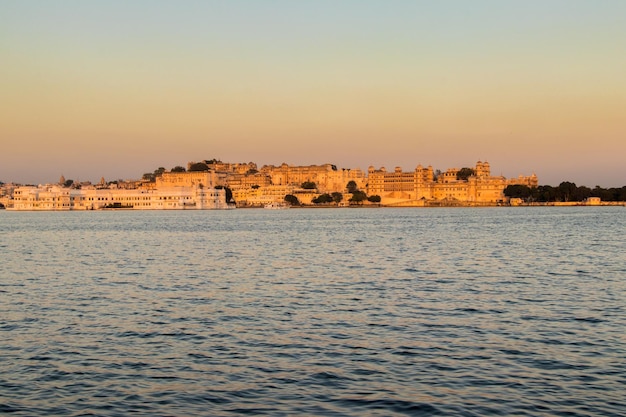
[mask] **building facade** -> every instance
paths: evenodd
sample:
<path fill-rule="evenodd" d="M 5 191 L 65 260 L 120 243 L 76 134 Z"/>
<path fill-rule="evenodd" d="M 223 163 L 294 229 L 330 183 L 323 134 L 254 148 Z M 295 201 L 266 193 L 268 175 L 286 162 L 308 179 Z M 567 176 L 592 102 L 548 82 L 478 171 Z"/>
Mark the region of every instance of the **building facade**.
<path fill-rule="evenodd" d="M 279 166 L 268 165 L 261 167 L 260 172 L 270 177 L 272 185 L 288 185 L 299 187 L 306 182 L 310 182 L 315 183 L 317 190 L 321 193 L 327 193 L 345 190 L 348 182 L 354 181 L 358 188 L 364 188 L 367 180 L 365 175 L 361 169 L 338 169 L 335 165 L 330 164 L 303 166 L 296 166 L 285 164 Z"/>
<path fill-rule="evenodd" d="M 367 191 L 368 195 L 380 195 L 383 204 L 397 204 L 410 205 L 412 201 L 417 205 L 421 205 L 427 202 L 442 204 L 498 204 L 505 201 L 504 190 L 508 185 L 521 184 L 531 187 L 535 187 L 539 184 L 536 175 L 522 176 L 512 179 L 507 179 L 502 176 L 491 176 L 489 163 L 478 161 L 473 170 L 473 174 L 464 179 L 458 177 L 460 169 L 452 168 L 436 176 L 431 165 L 424 169 L 420 164 L 413 172 L 404 172 L 397 166 L 393 172 L 387 172 L 384 167 L 377 170 L 373 166 L 368 169 L 368 182 Z"/>
<path fill-rule="evenodd" d="M 380 196 L 382 205 L 416 206 L 435 205 L 493 205 L 505 202 L 504 189 L 510 185 L 524 185 L 537 188 L 538 181 L 535 175 L 507 179 L 502 176 L 492 176 L 489 163 L 478 161 L 471 170 L 464 170 L 465 175 L 459 175 L 463 170 L 452 168 L 442 173 L 419 164 L 413 171 L 404 172 L 399 166 L 389 173 L 384 167 L 377 169 L 370 166 L 366 175 L 359 169 L 339 169 L 333 164 L 298 166 L 283 164 L 279 166 L 267 165 L 258 170 L 255 163 L 230 164 L 214 161 L 204 161 L 209 171 L 164 172 L 152 180 L 128 181 L 105 184 L 103 179 L 95 186 L 84 184 L 76 188 L 68 188 L 61 185 L 13 187 L 12 196 L 3 195 L 6 207 L 18 210 L 93 210 L 111 208 L 144 209 L 216 209 L 229 208 L 224 188 L 228 186 L 238 206 L 259 206 L 278 201 L 283 201 L 286 195 L 295 195 L 301 203 L 308 204 L 321 193 L 347 193 L 348 184 L 354 182 L 355 188 L 365 192 L 370 196 Z M 303 189 L 302 185 L 307 182 L 316 184 L 314 189 Z"/>
<path fill-rule="evenodd" d="M 225 209 L 230 208 L 226 201 L 226 193 L 224 189 L 214 189 L 214 174 L 210 172 L 191 172 L 189 173 L 164 173 L 162 177 L 158 178 L 155 187 L 143 187 L 134 189 L 85 187 L 78 189 L 64 187 L 57 185 L 33 186 L 26 186 L 16 187 L 13 191 L 12 207 L 7 208 L 15 210 L 51 210 L 55 211 L 76 210 L 131 209 L 147 210 L 216 209 Z"/>

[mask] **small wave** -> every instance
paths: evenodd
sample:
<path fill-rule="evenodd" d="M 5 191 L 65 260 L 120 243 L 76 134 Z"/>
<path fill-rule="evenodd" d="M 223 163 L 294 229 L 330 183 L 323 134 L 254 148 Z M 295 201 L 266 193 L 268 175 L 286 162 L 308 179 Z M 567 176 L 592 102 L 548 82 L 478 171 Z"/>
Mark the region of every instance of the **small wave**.
<path fill-rule="evenodd" d="M 18 405 L 4 404 L 0 403 L 0 413 L 16 413 L 22 411 L 26 411 L 23 407 L 17 406 Z"/>
<path fill-rule="evenodd" d="M 528 365 L 539 369 L 552 370 L 584 370 L 589 368 L 589 365 L 575 364 L 571 364 L 561 361 L 553 359 L 548 359 L 539 358 L 535 359 L 520 359 L 520 361 Z"/>
<path fill-rule="evenodd" d="M 605 320 L 593 317 L 576 317 L 572 319 L 575 321 L 585 322 L 594 323 L 601 323 L 607 321 Z"/>
<path fill-rule="evenodd" d="M 127 338 L 136 337 L 144 339 L 147 338 L 152 338 L 157 336 L 160 334 L 157 332 L 143 332 L 129 331 L 126 331 L 116 334 L 117 337 L 123 338 Z"/>
<path fill-rule="evenodd" d="M 307 378 L 300 381 L 299 385 L 309 386 L 312 384 L 316 385 L 320 385 L 327 388 L 342 389 L 345 385 L 351 381 L 351 379 L 346 377 L 341 376 L 335 373 L 328 371 L 322 371 L 311 375 Z"/>
<path fill-rule="evenodd" d="M 403 400 L 383 399 L 371 399 L 373 400 L 353 398 L 351 399 L 342 399 L 337 401 L 342 405 L 351 409 L 376 410 L 387 410 L 394 413 L 399 413 L 409 415 L 418 415 L 422 416 L 441 415 L 441 411 L 433 405 L 426 403 L 422 403 Z"/>

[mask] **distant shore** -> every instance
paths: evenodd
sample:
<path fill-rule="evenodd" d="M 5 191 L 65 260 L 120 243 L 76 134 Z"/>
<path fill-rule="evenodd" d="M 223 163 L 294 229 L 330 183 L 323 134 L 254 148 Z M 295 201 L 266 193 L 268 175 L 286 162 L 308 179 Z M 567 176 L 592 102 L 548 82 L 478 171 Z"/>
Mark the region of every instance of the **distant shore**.
<path fill-rule="evenodd" d="M 580 202 L 535 202 L 531 203 L 524 203 L 512 205 L 510 204 L 486 204 L 482 203 L 474 204 L 465 203 L 451 204 L 377 204 L 349 205 L 339 206 L 330 204 L 328 205 L 306 205 L 290 206 L 291 209 L 304 209 L 308 208 L 319 209 L 333 209 L 378 208 L 473 208 L 506 207 L 512 208 L 519 207 L 589 207 L 612 206 L 622 206 L 626 207 L 626 202 L 603 202 L 591 204 Z M 264 207 L 260 205 L 248 205 L 244 206 L 238 206 L 237 209 L 263 209 Z"/>

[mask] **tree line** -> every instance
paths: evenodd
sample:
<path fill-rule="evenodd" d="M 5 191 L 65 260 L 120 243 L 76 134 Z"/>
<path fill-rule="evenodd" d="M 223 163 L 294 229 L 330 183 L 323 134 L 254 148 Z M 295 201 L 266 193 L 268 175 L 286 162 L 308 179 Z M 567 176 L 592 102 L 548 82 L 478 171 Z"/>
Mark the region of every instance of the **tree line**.
<path fill-rule="evenodd" d="M 381 197 L 377 195 L 368 196 L 365 192 L 358 189 L 356 182 L 351 180 L 346 186 L 346 191 L 353 195 L 347 200 L 351 204 L 363 204 L 364 201 L 368 201 L 374 203 L 380 203 Z M 343 194 L 340 192 L 334 192 L 330 193 L 324 193 L 312 199 L 312 203 L 316 205 L 333 203 L 339 205 L 343 200 Z M 290 194 L 285 196 L 284 200 L 292 206 L 298 206 L 302 204 L 296 196 Z M 302 189 L 313 190 L 317 190 L 317 186 L 314 182 L 306 181 L 300 185 Z"/>
<path fill-rule="evenodd" d="M 555 187 L 548 185 L 541 185 L 537 187 L 529 187 L 525 185 L 510 185 L 505 188 L 504 195 L 510 198 L 519 198 L 526 202 L 581 202 L 590 197 L 598 197 L 603 201 L 626 201 L 626 186 L 619 188 L 603 188 L 597 185 L 594 189 L 584 186 L 578 186 L 574 183 L 565 181 Z"/>

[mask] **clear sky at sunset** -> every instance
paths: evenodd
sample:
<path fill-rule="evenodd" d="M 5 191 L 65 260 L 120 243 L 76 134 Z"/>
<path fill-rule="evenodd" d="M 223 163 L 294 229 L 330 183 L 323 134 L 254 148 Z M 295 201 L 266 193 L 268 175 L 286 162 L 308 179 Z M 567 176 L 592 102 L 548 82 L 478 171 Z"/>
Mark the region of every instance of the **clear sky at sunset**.
<path fill-rule="evenodd" d="M 592 187 L 626 186 L 626 0 L 420 1 L 416 0 L 214 1 L 63 1 L 0 0 L 0 182 L 53 183 L 60 177 L 91 181 L 136 178 L 161 166 L 167 168 L 213 157 L 226 161 L 300 165 L 332 163 L 342 168 L 396 167 L 412 171 L 418 163 L 439 169 L 472 166 L 479 160 L 489 160 L 494 175 L 538 174 L 540 184 L 556 185 L 565 180 Z"/>

